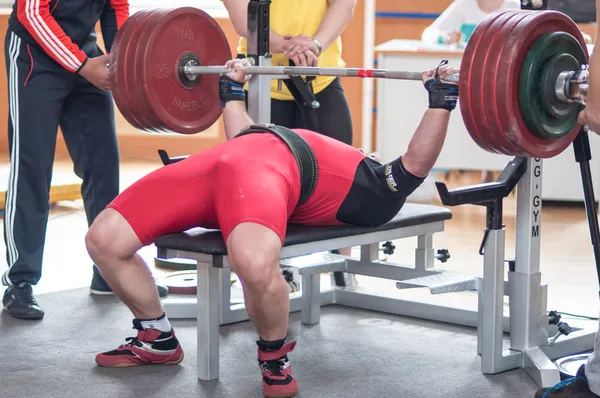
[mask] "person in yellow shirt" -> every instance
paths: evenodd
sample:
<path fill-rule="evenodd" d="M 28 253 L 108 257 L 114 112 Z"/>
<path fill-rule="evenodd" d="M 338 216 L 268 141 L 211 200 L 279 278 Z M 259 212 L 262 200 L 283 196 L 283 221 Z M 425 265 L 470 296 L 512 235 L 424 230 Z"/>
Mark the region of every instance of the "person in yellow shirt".
<path fill-rule="evenodd" d="M 347 66 L 342 57 L 342 44 L 341 35 L 353 16 L 357 0 L 272 0 L 270 7 L 270 50 L 273 65 L 290 65 L 290 59 L 297 66 L 344 67 Z M 313 112 L 313 125 L 303 117 L 303 111 L 285 85 L 274 79 L 271 84 L 271 123 L 289 128 L 306 128 L 338 140 L 351 146 L 353 142 L 352 119 L 346 96 L 339 77 L 318 76 L 311 83 L 313 93 L 321 106 Z M 238 54 L 247 54 L 247 25 L 249 0 L 222 0 L 229 14 L 231 22 L 240 38 L 237 50 Z M 333 277 L 336 286 L 347 287 L 355 284 L 355 278 L 349 274 L 334 272 Z M 351 256 L 351 249 L 343 249 L 336 253 Z"/>
<path fill-rule="evenodd" d="M 353 16 L 356 0 L 272 0 L 270 8 L 270 49 L 273 65 L 289 65 L 291 60 L 298 66 L 345 67 L 346 65 L 342 57 L 342 47 L 341 34 Z M 311 126 L 318 132 L 352 145 L 352 120 L 346 96 L 339 78 L 319 76 L 312 83 L 312 90 L 321 106 L 316 110 L 317 126 Z M 301 109 L 285 85 L 274 79 L 271 86 L 271 123 L 291 128 L 308 128 L 302 117 Z M 237 51 L 241 54 L 247 54 L 247 11 L 249 0 L 223 0 L 236 32 L 241 36 Z"/>

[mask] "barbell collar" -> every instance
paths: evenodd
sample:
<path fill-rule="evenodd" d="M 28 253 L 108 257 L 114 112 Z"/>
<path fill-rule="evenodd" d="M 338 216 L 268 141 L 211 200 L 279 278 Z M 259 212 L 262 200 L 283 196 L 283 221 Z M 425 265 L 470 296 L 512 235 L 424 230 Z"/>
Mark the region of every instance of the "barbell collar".
<path fill-rule="evenodd" d="M 575 71 L 567 71 L 560 73 L 557 79 L 555 89 L 557 98 L 564 102 L 575 102 L 583 105 L 587 105 L 587 97 L 589 86 L 589 73 L 587 69 L 587 65 L 583 65 L 581 70 Z"/>

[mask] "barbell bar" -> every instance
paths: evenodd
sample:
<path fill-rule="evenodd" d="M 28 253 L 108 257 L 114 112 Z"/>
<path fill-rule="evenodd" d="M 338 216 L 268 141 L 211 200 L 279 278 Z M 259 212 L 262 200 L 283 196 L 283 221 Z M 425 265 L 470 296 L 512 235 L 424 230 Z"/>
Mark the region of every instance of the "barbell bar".
<path fill-rule="evenodd" d="M 254 75 L 295 76 L 321 76 L 344 77 L 375 78 L 409 80 L 422 80 L 422 72 L 415 72 L 381 69 L 347 68 L 313 67 L 283 66 L 246 66 L 246 73 Z M 191 63 L 184 67 L 184 72 L 187 78 L 191 80 L 195 79 L 200 75 L 222 75 L 228 72 L 224 66 L 202 66 Z M 444 81 L 450 83 L 458 84 L 458 74 L 453 74 L 446 77 Z"/>
<path fill-rule="evenodd" d="M 251 66 L 246 66 L 246 73 L 252 75 L 291 76 L 321 76 L 344 77 L 374 78 L 421 81 L 423 72 L 416 72 L 382 69 L 349 68 L 308 67 L 286 66 Z M 555 87 L 557 97 L 564 102 L 576 102 L 586 105 L 588 81 L 587 65 L 582 65 L 582 73 L 577 75 L 576 79 L 572 78 L 578 71 L 565 71 L 557 78 Z M 188 80 L 192 81 L 203 75 L 223 75 L 228 73 L 226 66 L 200 66 L 191 61 L 183 67 L 183 72 Z M 440 80 L 444 82 L 458 85 L 459 79 L 459 74 L 451 74 Z"/>
<path fill-rule="evenodd" d="M 448 76 L 446 82 L 458 84 L 460 112 L 467 131 L 478 146 L 489 152 L 515 156 L 546 158 L 556 156 L 571 144 L 580 129 L 577 118 L 585 103 L 587 94 L 589 56 L 583 36 L 576 24 L 567 15 L 554 11 L 508 10 L 488 17 L 477 26 L 466 46 L 460 67 L 460 74 Z M 221 115 L 218 87 L 219 75 L 227 72 L 224 64 L 232 58 L 227 38 L 215 20 L 198 8 L 184 7 L 175 9 L 143 10 L 130 17 L 117 33 L 110 56 L 109 69 L 115 102 L 125 119 L 135 127 L 148 132 L 194 134 L 212 127 Z M 247 67 L 247 73 L 280 76 L 330 76 L 413 80 L 420 81 L 423 73 L 380 69 L 277 66 L 252 66 Z"/>

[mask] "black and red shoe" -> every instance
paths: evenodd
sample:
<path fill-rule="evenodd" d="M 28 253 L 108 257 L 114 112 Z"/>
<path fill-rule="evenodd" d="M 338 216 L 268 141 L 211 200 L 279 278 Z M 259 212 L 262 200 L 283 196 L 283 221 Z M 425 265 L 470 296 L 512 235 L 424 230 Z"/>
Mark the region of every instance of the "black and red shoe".
<path fill-rule="evenodd" d="M 276 350 L 265 350 L 261 349 L 261 342 L 258 342 L 258 361 L 262 372 L 263 380 L 263 393 L 265 397 L 272 398 L 283 398 L 292 397 L 298 393 L 298 383 L 296 379 L 292 374 L 292 370 L 290 364 L 287 354 L 293 351 L 296 345 L 296 341 L 286 344 Z"/>
<path fill-rule="evenodd" d="M 153 329 L 143 329 L 139 320 L 133 320 L 134 328 L 138 330 L 137 336 L 126 338 L 127 343 L 118 347 L 117 349 L 96 355 L 96 362 L 99 366 L 108 367 L 129 367 L 152 364 L 158 364 L 175 365 L 180 363 L 184 357 L 184 353 L 172 329 L 170 332 L 163 332 Z"/>

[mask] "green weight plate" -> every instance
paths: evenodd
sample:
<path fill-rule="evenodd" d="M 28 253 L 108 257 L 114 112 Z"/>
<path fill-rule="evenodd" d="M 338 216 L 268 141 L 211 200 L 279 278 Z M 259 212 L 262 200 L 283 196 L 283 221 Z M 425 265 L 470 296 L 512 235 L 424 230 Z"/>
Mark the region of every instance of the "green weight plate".
<path fill-rule="evenodd" d="M 576 70 L 580 68 L 580 64 L 576 58 L 570 54 L 564 53 L 556 55 L 549 60 L 543 72 L 540 84 L 540 98 L 543 108 L 556 120 L 565 122 L 567 121 L 571 122 L 573 118 L 577 118 L 580 111 L 581 106 L 573 106 L 578 104 L 571 103 L 560 100 L 557 95 L 556 90 L 557 81 L 561 72 Z"/>
<path fill-rule="evenodd" d="M 556 78 L 560 72 L 567 70 L 575 70 L 587 62 L 586 53 L 577 39 L 568 33 L 559 31 L 541 35 L 531 46 L 522 65 L 519 77 L 519 108 L 524 121 L 529 130 L 540 139 L 558 140 L 570 134 L 577 123 L 577 116 L 582 109 L 581 105 L 574 103 L 559 104 L 555 92 Z"/>

